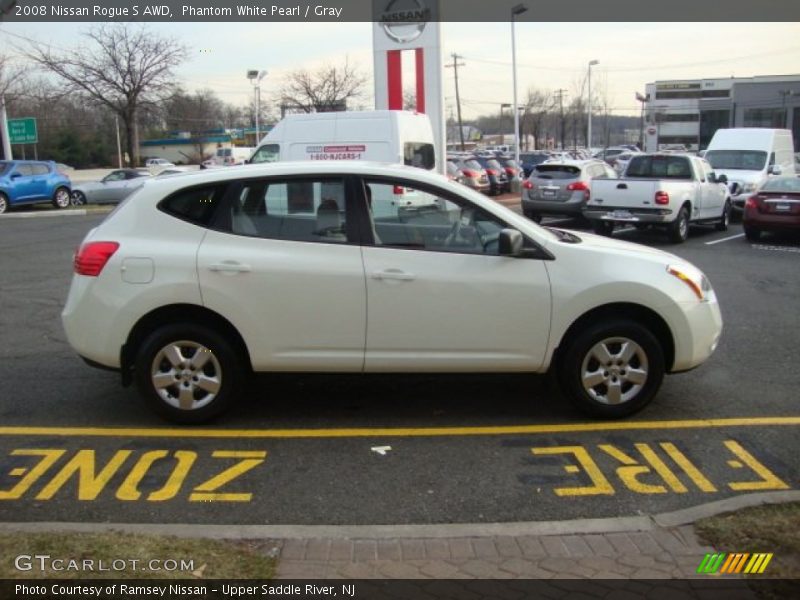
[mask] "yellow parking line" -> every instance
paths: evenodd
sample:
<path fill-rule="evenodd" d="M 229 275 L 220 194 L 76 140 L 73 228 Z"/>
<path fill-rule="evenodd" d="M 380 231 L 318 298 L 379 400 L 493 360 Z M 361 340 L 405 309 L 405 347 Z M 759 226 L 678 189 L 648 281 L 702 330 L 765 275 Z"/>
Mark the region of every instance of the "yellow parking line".
<path fill-rule="evenodd" d="M 208 429 L 180 428 L 119 428 L 0 426 L 0 436 L 121 437 L 188 438 L 246 438 L 255 439 L 278 438 L 348 438 L 371 437 L 424 437 L 457 436 L 525 435 L 619 431 L 716 428 L 737 427 L 800 425 L 800 416 L 780 417 L 729 418 L 711 419 L 648 421 L 601 422 L 588 423 L 496 426 L 396 428 L 341 428 L 319 429 Z"/>

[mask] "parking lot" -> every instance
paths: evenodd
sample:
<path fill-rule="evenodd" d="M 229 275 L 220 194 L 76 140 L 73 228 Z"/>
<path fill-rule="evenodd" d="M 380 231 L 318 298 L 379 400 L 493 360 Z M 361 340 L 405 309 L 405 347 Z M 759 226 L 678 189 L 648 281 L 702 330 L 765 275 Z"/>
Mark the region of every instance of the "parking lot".
<path fill-rule="evenodd" d="M 772 236 L 755 245 L 745 241 L 739 224 L 725 232 L 696 228 L 685 244 L 672 245 L 658 232 L 623 229 L 616 237 L 665 249 L 693 262 L 708 274 L 720 299 L 725 326 L 721 344 L 710 361 L 695 371 L 667 378 L 655 402 L 629 421 L 589 422 L 566 403 L 549 377 L 518 375 L 466 376 L 400 375 L 383 376 L 283 375 L 257 377 L 244 401 L 211 426 L 177 429 L 155 418 L 140 402 L 134 390 L 121 388 L 118 375 L 86 367 L 66 343 L 59 317 L 71 276 L 71 256 L 80 240 L 102 215 L 0 220 L 0 498 L 0 521 L 68 520 L 130 522 L 355 524 L 535 521 L 633 515 L 678 509 L 747 492 L 794 489 L 800 485 L 797 351 L 800 239 Z M 561 228 L 581 224 L 557 221 Z"/>

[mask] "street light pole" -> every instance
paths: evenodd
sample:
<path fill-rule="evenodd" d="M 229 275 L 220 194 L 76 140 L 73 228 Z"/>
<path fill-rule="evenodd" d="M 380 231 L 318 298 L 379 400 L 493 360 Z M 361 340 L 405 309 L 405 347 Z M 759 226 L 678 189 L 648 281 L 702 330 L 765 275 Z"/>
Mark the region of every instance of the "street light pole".
<path fill-rule="evenodd" d="M 5 160 L 12 160 L 13 157 L 7 122 L 7 118 L 5 98 L 3 95 L 0 95 L 0 133 L 2 136 L 3 151 Z"/>
<path fill-rule="evenodd" d="M 599 64 L 599 61 L 595 60 L 591 60 L 588 64 L 588 120 L 587 143 L 587 150 L 591 153 L 592 143 L 592 99 L 591 82 L 592 66 Z"/>
<path fill-rule="evenodd" d="M 519 119 L 518 104 L 517 81 L 516 47 L 515 38 L 515 18 L 528 10 L 527 6 L 523 4 L 517 4 L 511 10 L 512 57 L 513 83 L 514 135 L 515 157 L 516 164 L 519 164 L 520 145 L 519 142 Z"/>
<path fill-rule="evenodd" d="M 260 97 L 260 83 L 264 77 L 269 73 L 265 70 L 248 70 L 247 77 L 252 83 L 254 87 L 255 120 L 255 145 L 257 146 L 260 140 L 259 129 Z"/>

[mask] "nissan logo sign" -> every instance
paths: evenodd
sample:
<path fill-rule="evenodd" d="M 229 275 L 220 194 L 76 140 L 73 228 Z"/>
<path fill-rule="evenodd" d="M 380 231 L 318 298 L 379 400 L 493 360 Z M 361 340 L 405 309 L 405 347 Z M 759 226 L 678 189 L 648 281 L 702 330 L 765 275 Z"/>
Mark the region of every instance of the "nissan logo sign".
<path fill-rule="evenodd" d="M 398 43 L 408 43 L 417 39 L 422 33 L 431 17 L 431 10 L 420 0 L 390 0 L 379 19 L 381 26 L 388 37 Z"/>

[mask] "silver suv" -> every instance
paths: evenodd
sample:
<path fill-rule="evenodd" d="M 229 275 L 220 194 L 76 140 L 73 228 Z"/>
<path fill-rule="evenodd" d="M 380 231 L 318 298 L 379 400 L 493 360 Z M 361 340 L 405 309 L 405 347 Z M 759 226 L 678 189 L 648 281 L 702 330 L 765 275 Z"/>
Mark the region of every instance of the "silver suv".
<path fill-rule="evenodd" d="M 548 161 L 535 166 L 529 177 L 522 185 L 522 208 L 525 216 L 537 222 L 541 221 L 542 216 L 552 214 L 580 217 L 582 208 L 589 199 L 591 180 L 595 178 L 617 178 L 615 171 L 603 161 L 595 160 L 587 161 Z"/>

